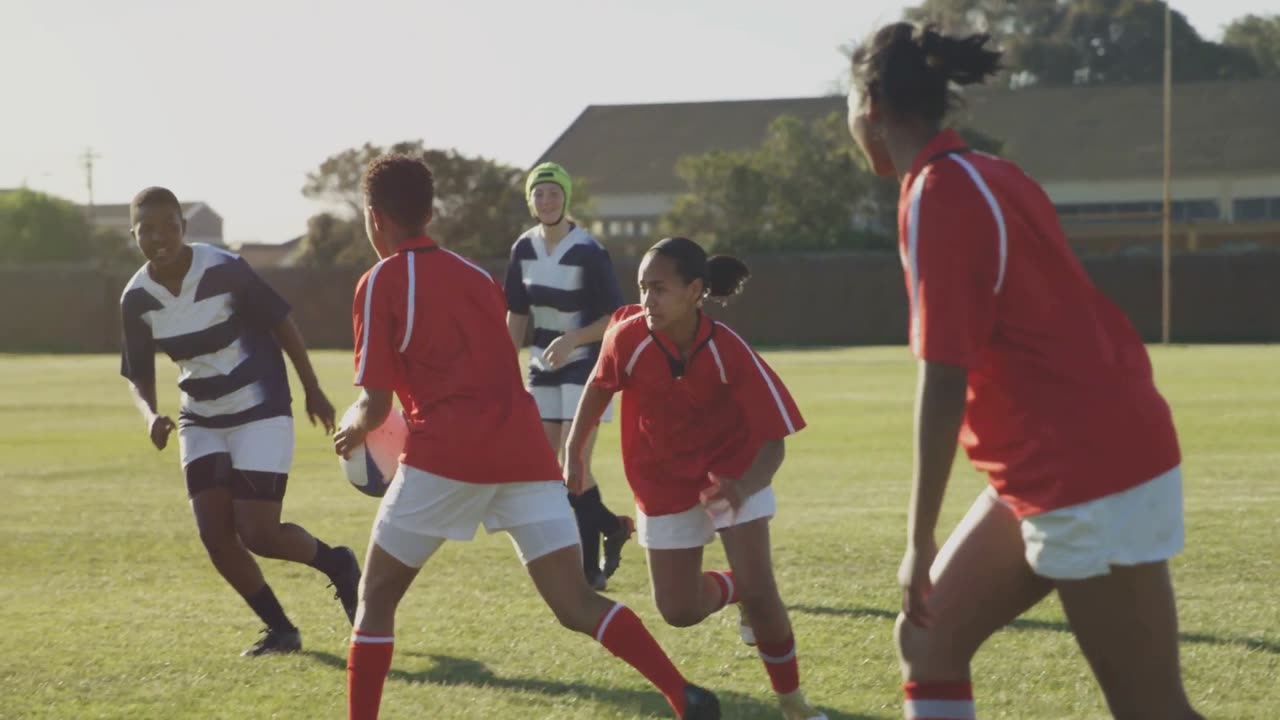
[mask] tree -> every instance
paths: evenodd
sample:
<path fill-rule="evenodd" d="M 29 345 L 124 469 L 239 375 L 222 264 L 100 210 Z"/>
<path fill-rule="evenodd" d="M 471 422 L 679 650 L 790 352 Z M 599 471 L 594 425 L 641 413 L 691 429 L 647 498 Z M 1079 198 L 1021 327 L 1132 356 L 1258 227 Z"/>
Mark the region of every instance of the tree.
<path fill-rule="evenodd" d="M 309 218 L 307 225 L 307 231 L 302 240 L 296 265 L 308 267 L 357 267 L 369 265 L 376 259 L 371 247 L 368 243 L 361 220 L 342 218 L 330 213 L 321 213 Z"/>
<path fill-rule="evenodd" d="M 143 262 L 144 258 L 131 235 L 112 228 L 94 228 L 90 241 L 90 254 L 104 265 L 123 267 L 130 266 L 134 267 Z"/>
<path fill-rule="evenodd" d="M 664 234 L 692 236 L 720 252 L 752 253 L 775 251 L 890 248 L 892 244 L 885 227 L 881 226 L 874 181 L 850 142 L 843 115 L 834 113 L 808 124 L 792 116 L 779 117 L 770 126 L 764 142 L 758 149 L 734 152 L 715 152 L 684 157 L 677 162 L 677 173 L 689 187 L 660 222 Z"/>
<path fill-rule="evenodd" d="M 1251 14 L 1233 21 L 1225 30 L 1223 44 L 1248 52 L 1256 64 L 1261 74 L 1267 77 L 1280 77 L 1280 15 L 1259 16 Z"/>
<path fill-rule="evenodd" d="M 1006 54 L 1004 81 L 1014 88 L 1034 84 L 1046 85 L 1156 83 L 1163 78 L 1164 26 L 1165 3 L 1146 0 L 948 0 L 926 0 L 921 5 L 905 11 L 906 20 L 935 23 L 945 29 L 989 32 Z M 1203 40 L 1181 12 L 1172 12 L 1175 82 L 1252 78 L 1258 75 L 1258 66 L 1247 50 Z"/>
<path fill-rule="evenodd" d="M 0 264 L 79 261 L 91 258 L 90 229 L 81 209 L 69 201 L 49 195 L 24 189 L 0 194 Z"/>
<path fill-rule="evenodd" d="M 429 230 L 436 239 L 463 254 L 479 258 L 505 257 L 514 241 L 532 222 L 524 198 L 525 170 L 477 156 L 467 156 L 455 150 L 426 149 L 421 140 L 401 142 L 384 149 L 369 143 L 334 154 L 308 175 L 302 191 L 305 196 L 337 207 L 342 211 L 324 222 L 329 223 L 362 217 L 364 202 L 359 184 L 369 161 L 387 152 L 395 152 L 423 158 L 432 169 L 435 177 L 434 216 Z M 580 220 L 590 206 L 585 186 L 575 183 L 571 212 Z M 346 240 L 354 245 L 366 245 L 362 223 L 355 223 L 358 238 Z M 347 237 L 346 231 L 328 223 L 326 232 L 334 231 L 341 238 Z M 316 258 L 352 257 L 348 254 L 321 252 Z"/>

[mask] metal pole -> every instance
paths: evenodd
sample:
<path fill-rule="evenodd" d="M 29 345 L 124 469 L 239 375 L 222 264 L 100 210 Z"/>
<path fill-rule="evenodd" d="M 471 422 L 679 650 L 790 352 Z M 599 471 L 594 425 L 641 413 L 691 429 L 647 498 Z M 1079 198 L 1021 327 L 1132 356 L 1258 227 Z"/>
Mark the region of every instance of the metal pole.
<path fill-rule="evenodd" d="M 1167 345 L 1171 338 L 1171 205 L 1172 147 L 1172 25 L 1170 4 L 1166 2 L 1164 27 L 1165 33 L 1163 97 L 1163 200 L 1162 223 L 1162 342 Z"/>

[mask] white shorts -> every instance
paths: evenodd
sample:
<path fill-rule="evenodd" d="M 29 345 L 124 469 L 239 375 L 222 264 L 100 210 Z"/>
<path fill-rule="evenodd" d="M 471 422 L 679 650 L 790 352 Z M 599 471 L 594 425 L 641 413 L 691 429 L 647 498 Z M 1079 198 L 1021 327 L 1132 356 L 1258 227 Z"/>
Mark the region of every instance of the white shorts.
<path fill-rule="evenodd" d="M 1023 518 L 1021 527 L 1027 561 L 1036 574 L 1055 580 L 1077 580 L 1109 574 L 1111 566 L 1128 566 L 1169 560 L 1183 550 L 1185 541 L 1181 468 L 1177 467 L 1147 482 L 1124 491 L 1087 502 Z M 994 497 L 994 490 L 987 490 Z"/>
<path fill-rule="evenodd" d="M 572 422 L 585 387 L 578 384 L 562 384 L 554 386 L 530 386 L 529 390 L 535 399 L 541 419 L 545 422 Z M 610 422 L 612 418 L 612 400 L 604 411 L 600 419 L 601 422 Z"/>
<path fill-rule="evenodd" d="M 701 503 L 684 512 L 650 517 L 637 510 L 637 540 L 642 547 L 654 550 L 673 550 L 703 547 L 713 540 L 717 531 L 765 518 L 772 518 L 777 512 L 776 498 L 772 487 L 768 487 L 748 498 L 736 513 L 724 512 L 710 513 Z"/>
<path fill-rule="evenodd" d="M 286 416 L 278 416 L 227 428 L 211 428 L 195 426 L 179 427 L 178 434 L 181 463 L 184 468 L 196 459 L 215 453 L 225 453 L 231 455 L 231 465 L 234 469 L 285 474 L 289 472 L 293 457 L 295 440 L 293 418 Z"/>
<path fill-rule="evenodd" d="M 471 541 L 481 524 L 490 534 L 503 530 L 508 532 L 522 560 L 526 564 L 553 551 L 579 543 L 579 530 L 564 485 L 560 480 L 496 484 L 479 484 L 456 481 L 401 464 L 380 504 L 371 540 L 406 566 L 421 567 L 445 540 Z"/>

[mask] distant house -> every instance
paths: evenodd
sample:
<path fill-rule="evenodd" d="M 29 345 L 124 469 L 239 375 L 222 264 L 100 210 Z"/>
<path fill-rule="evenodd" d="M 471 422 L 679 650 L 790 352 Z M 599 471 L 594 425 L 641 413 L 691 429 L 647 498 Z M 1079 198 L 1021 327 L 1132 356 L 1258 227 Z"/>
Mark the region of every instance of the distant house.
<path fill-rule="evenodd" d="M 186 241 L 191 242 L 200 242 L 226 248 L 223 236 L 223 218 L 207 204 L 202 202 L 182 203 L 182 210 L 187 222 Z M 113 230 L 128 236 L 131 229 L 129 215 L 129 204 L 105 204 L 107 205 L 81 206 L 90 222 L 96 229 Z"/>
<path fill-rule="evenodd" d="M 300 248 L 303 235 L 281 243 L 266 243 L 248 242 L 240 244 L 232 249 L 247 261 L 252 267 L 260 268 L 289 265 Z"/>
<path fill-rule="evenodd" d="M 960 120 L 1004 142 L 1004 153 L 1043 183 L 1074 240 L 1104 244 L 1123 235 L 1122 243 L 1158 237 L 1163 191 L 1162 89 L 1159 85 L 967 90 Z M 588 183 L 595 206 L 596 232 L 612 240 L 651 239 L 658 221 L 685 187 L 674 171 L 677 159 L 688 154 L 746 149 L 760 144 L 772 119 L 789 114 L 808 120 L 846 111 L 844 97 L 829 97 L 627 105 L 588 106 L 539 159 L 557 161 Z M 1280 79 L 1181 84 L 1173 90 L 1173 216 L 1184 245 L 1213 244 L 1212 237 L 1246 238 L 1257 227 L 1265 227 L 1268 238 L 1280 238 L 1280 143 L 1275 142 L 1276 119 L 1280 117 Z"/>

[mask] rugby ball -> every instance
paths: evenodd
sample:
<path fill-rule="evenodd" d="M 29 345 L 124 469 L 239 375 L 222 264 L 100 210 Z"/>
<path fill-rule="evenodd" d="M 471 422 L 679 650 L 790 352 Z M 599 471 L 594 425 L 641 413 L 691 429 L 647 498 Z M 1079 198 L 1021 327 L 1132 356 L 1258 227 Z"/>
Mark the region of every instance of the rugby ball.
<path fill-rule="evenodd" d="M 375 497 L 382 497 L 398 469 L 400 457 L 404 450 L 408 434 L 408 428 L 403 412 L 394 406 L 384 423 L 367 434 L 364 444 L 352 451 L 349 458 L 339 457 L 339 462 L 349 483 L 362 493 Z M 353 404 L 343 416 L 340 427 L 345 427 L 353 422 L 358 411 L 357 405 Z"/>

